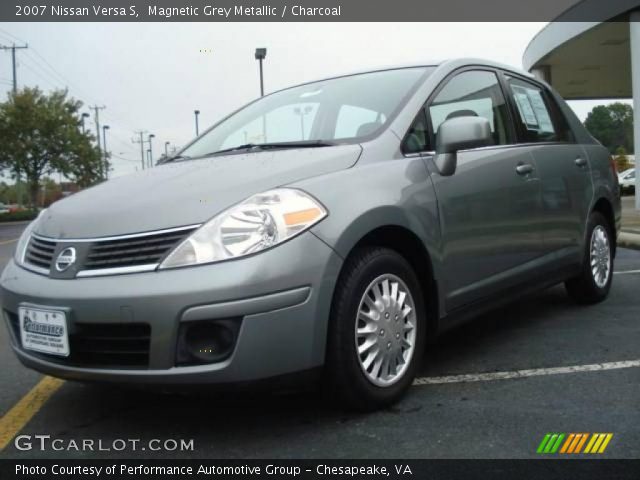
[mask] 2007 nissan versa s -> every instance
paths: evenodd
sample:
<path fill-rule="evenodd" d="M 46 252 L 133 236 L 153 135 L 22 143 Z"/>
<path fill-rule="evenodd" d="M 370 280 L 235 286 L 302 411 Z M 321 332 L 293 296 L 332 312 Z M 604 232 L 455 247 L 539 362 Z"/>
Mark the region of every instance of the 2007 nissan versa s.
<path fill-rule="evenodd" d="M 615 171 L 606 150 L 590 136 L 563 100 L 544 83 L 489 61 L 457 60 L 436 65 L 387 69 L 313 82 L 270 94 L 237 111 L 204 133 L 166 165 L 104 183 L 54 204 L 26 229 L 1 279 L 2 305 L 16 354 L 25 365 L 48 374 L 69 379 L 170 385 L 223 384 L 287 377 L 293 373 L 322 372 L 325 385 L 349 406 L 365 409 L 379 407 L 397 400 L 413 381 L 428 337 L 502 301 L 564 281 L 570 296 L 583 303 L 601 302 L 609 292 L 621 211 Z"/>

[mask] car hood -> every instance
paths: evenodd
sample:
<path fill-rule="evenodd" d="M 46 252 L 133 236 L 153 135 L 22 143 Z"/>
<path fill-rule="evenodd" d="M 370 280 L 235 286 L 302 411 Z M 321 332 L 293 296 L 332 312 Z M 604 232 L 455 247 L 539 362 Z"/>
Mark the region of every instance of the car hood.
<path fill-rule="evenodd" d="M 360 145 L 344 145 L 329 147 L 269 151 L 219 156 L 166 164 L 134 174 L 114 179 L 75 194 L 50 206 L 42 216 L 35 228 L 35 232 L 41 235 L 58 239 L 73 238 L 91 238 L 141 232 L 202 223 L 221 211 L 257 193 L 304 179 L 345 169 L 354 165 L 362 151 Z"/>

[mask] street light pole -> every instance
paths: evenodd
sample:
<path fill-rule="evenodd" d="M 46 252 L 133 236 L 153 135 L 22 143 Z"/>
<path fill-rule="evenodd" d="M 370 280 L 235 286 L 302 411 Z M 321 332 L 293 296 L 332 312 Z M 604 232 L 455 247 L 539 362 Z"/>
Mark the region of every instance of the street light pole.
<path fill-rule="evenodd" d="M 84 134 L 86 133 L 85 122 L 85 118 L 91 117 L 90 116 L 90 114 L 86 112 L 84 112 L 83 114 L 82 112 L 81 119 L 82 133 Z"/>
<path fill-rule="evenodd" d="M 200 113 L 200 111 L 198 110 L 194 110 L 195 122 L 195 128 L 196 136 L 200 135 L 199 134 L 199 126 L 198 117 Z"/>
<path fill-rule="evenodd" d="M 106 179 L 108 178 L 108 154 L 107 150 L 106 131 L 110 129 L 110 125 L 105 125 L 102 127 L 103 131 L 103 147 L 104 159 L 102 164 L 103 174 L 103 178 Z"/>
<path fill-rule="evenodd" d="M 149 149 L 149 161 L 148 163 L 150 168 L 153 167 L 153 163 L 152 144 L 152 139 L 156 137 L 155 136 L 154 134 L 150 134 L 148 137 Z"/>
<path fill-rule="evenodd" d="M 259 61 L 260 88 L 260 92 L 261 96 L 264 96 L 264 92 L 263 69 L 263 61 L 266 57 L 267 49 L 265 48 L 256 48 L 255 53 L 255 59 Z"/>

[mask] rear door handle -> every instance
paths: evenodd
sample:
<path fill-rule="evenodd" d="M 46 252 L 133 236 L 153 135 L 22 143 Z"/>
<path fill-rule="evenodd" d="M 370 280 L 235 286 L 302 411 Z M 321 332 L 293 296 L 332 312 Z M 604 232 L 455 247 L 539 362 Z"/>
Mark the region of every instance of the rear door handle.
<path fill-rule="evenodd" d="M 579 157 L 575 159 L 575 165 L 579 167 L 583 167 L 587 165 L 587 160 L 581 157 Z"/>
<path fill-rule="evenodd" d="M 517 174 L 522 175 L 526 175 L 532 173 L 534 169 L 532 164 L 521 164 L 517 166 L 516 165 L 516 170 Z"/>

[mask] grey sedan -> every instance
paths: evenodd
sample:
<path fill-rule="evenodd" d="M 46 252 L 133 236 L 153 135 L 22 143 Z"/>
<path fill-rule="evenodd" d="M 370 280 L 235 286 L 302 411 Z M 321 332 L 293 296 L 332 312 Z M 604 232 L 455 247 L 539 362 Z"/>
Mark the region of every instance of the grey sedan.
<path fill-rule="evenodd" d="M 361 409 L 378 408 L 396 401 L 411 384 L 430 337 L 483 311 L 537 289 L 564 282 L 569 294 L 582 304 L 603 301 L 609 292 L 620 220 L 620 200 L 616 174 L 606 149 L 591 137 L 563 100 L 546 83 L 502 65 L 478 60 L 457 60 L 431 65 L 384 69 L 307 83 L 270 94 L 234 112 L 201 135 L 171 160 L 156 168 L 108 181 L 55 203 L 26 229 L 0 281 L 3 312 L 15 352 L 23 364 L 51 375 L 74 380 L 167 385 L 226 385 L 266 380 L 312 379 L 348 406 Z"/>

